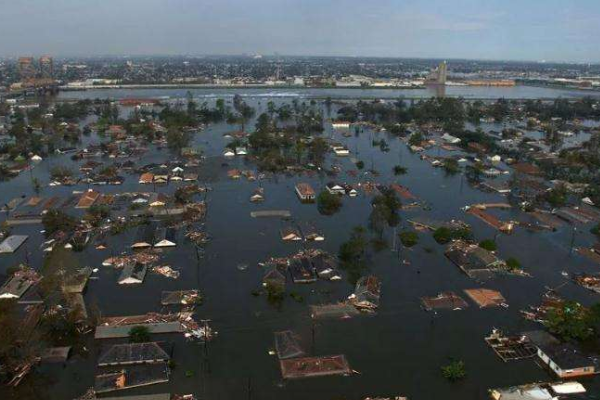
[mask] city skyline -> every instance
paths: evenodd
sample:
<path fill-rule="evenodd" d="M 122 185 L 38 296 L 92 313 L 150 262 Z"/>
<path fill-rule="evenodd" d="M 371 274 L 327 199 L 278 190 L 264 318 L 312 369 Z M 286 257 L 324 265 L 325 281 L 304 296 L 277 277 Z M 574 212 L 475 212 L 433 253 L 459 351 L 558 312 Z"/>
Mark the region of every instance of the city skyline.
<path fill-rule="evenodd" d="M 181 55 L 200 56 L 204 55 L 279 54 L 302 56 L 332 56 L 530 61 L 599 63 L 600 43 L 594 40 L 600 32 L 596 22 L 600 15 L 600 4 L 587 0 L 580 0 L 566 5 L 556 0 L 542 2 L 537 0 L 521 4 L 514 1 L 490 1 L 483 5 L 473 0 L 458 0 L 451 4 L 438 0 L 428 2 L 384 0 L 375 4 L 366 4 L 353 0 L 324 2 L 289 0 L 259 0 L 250 5 L 239 0 L 195 2 L 188 0 L 165 1 L 161 0 L 131 0 L 123 4 L 110 0 L 92 6 L 69 0 L 58 0 L 50 3 L 39 0 L 30 0 L 25 2 L 3 2 L 0 17 L 0 36 L 12 38 L 0 44 L 0 57 L 14 57 L 25 54 L 39 55 L 46 54 L 62 57 L 99 55 L 116 56 Z M 469 10 L 468 16 L 460 10 Z"/>

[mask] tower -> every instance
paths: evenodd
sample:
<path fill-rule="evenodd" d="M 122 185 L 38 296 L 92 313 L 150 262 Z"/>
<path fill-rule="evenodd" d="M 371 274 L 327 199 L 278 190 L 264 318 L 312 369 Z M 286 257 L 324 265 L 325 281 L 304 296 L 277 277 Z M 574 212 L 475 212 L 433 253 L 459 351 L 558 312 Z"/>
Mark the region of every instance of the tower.
<path fill-rule="evenodd" d="M 39 60 L 39 65 L 40 73 L 43 78 L 52 78 L 54 71 L 53 58 L 49 56 L 42 56 Z"/>
<path fill-rule="evenodd" d="M 447 77 L 447 65 L 446 61 L 441 62 L 436 68 L 431 71 L 426 78 L 426 83 L 434 85 L 445 85 Z"/>
<path fill-rule="evenodd" d="M 34 60 L 33 57 L 20 57 L 18 60 L 18 66 L 17 66 L 19 74 L 22 80 L 31 79 L 35 77 L 36 71 L 34 64 Z"/>
<path fill-rule="evenodd" d="M 437 77 L 437 83 L 441 85 L 445 85 L 446 84 L 447 74 L 447 65 L 446 61 L 442 61 L 444 62 L 440 63 L 437 69 L 438 76 Z"/>

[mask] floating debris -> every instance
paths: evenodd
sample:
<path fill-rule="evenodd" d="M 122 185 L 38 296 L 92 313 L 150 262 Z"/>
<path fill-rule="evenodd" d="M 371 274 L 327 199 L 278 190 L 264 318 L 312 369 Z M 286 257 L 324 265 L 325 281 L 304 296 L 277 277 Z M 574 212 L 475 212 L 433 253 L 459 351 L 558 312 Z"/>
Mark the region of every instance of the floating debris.
<path fill-rule="evenodd" d="M 176 279 L 180 277 L 180 272 L 172 269 L 170 266 L 164 265 L 166 266 L 157 266 L 153 267 L 152 271 L 161 275 L 172 279 Z"/>

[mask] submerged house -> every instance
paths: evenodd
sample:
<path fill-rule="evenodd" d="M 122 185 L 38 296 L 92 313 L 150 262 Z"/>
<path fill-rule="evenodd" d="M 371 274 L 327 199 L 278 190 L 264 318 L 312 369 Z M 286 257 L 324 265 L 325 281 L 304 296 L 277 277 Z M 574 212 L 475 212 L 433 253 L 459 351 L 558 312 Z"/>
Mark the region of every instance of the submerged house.
<path fill-rule="evenodd" d="M 444 133 L 441 137 L 446 143 L 453 144 L 457 144 L 461 142 L 461 139 L 451 135 L 447 133 Z"/>
<path fill-rule="evenodd" d="M 367 276 L 365 277 L 361 277 L 357 282 L 355 291 L 349 298 L 350 302 L 357 308 L 361 310 L 370 310 L 372 311 L 378 308 L 380 299 L 380 282 L 378 278 L 374 276 Z"/>
<path fill-rule="evenodd" d="M 311 202 L 315 200 L 316 195 L 314 189 L 307 183 L 300 183 L 296 184 L 295 189 L 296 193 L 301 201 L 306 202 Z"/>
<path fill-rule="evenodd" d="M 333 281 L 342 279 L 337 267 L 336 262 L 334 258 L 329 256 L 325 254 L 320 254 L 312 258 L 313 267 L 318 277 L 322 279 Z"/>
<path fill-rule="evenodd" d="M 141 263 L 129 262 L 123 267 L 123 271 L 118 279 L 118 284 L 140 284 L 143 282 L 147 272 L 147 266 Z"/>
<path fill-rule="evenodd" d="M 154 247 L 157 248 L 170 247 L 174 247 L 177 245 L 175 240 L 176 234 L 176 230 L 173 228 L 168 228 L 160 227 L 156 229 L 154 237 Z"/>
<path fill-rule="evenodd" d="M 291 260 L 288 269 L 294 283 L 309 283 L 316 282 L 317 278 L 315 270 L 312 263 L 310 259 L 306 257 L 296 258 Z"/>
<path fill-rule="evenodd" d="M 345 146 L 337 145 L 336 146 L 332 146 L 332 149 L 335 154 L 340 157 L 348 156 L 350 153 L 349 148 L 348 150 Z"/>
<path fill-rule="evenodd" d="M 589 355 L 577 346 L 571 343 L 562 343 L 554 336 L 544 331 L 534 331 L 524 333 L 537 348 L 537 354 L 539 358 L 557 377 L 565 379 L 577 377 L 590 376 L 597 374 L 600 368 L 600 358 L 596 355 Z"/>
<path fill-rule="evenodd" d="M 285 241 L 298 241 L 302 240 L 302 235 L 300 231 L 292 226 L 287 226 L 283 228 L 282 228 L 280 232 L 282 240 Z"/>
<path fill-rule="evenodd" d="M 346 194 L 346 192 L 345 188 L 341 185 L 337 184 L 333 182 L 330 182 L 326 184 L 326 188 L 329 193 L 338 195 L 342 195 Z"/>
<path fill-rule="evenodd" d="M 147 225 L 142 225 L 138 227 L 135 238 L 131 246 L 132 249 L 140 249 L 149 248 L 153 246 L 156 227 L 156 224 L 149 224 Z"/>
<path fill-rule="evenodd" d="M 167 363 L 154 363 L 156 364 L 137 365 L 129 366 L 116 371 L 112 371 L 100 374 L 95 377 L 94 390 L 97 393 L 105 393 L 161 383 L 165 383 L 169 381 L 169 368 Z"/>
<path fill-rule="evenodd" d="M 18 250 L 18 249 L 29 237 L 25 235 L 11 235 L 4 240 L 0 245 L 0 254 L 5 253 L 13 253 Z"/>
<path fill-rule="evenodd" d="M 164 342 L 149 342 L 145 343 L 132 343 L 120 344 L 104 347 L 98 359 L 98 366 L 102 367 L 109 366 L 116 366 L 140 364 L 149 364 L 163 362 L 168 362 L 171 358 L 170 354 L 172 350 L 172 345 Z"/>
<path fill-rule="evenodd" d="M 450 245 L 445 253 L 446 257 L 449 259 L 471 278 L 484 278 L 491 275 L 492 271 L 496 270 L 504 266 L 504 262 L 498 258 L 492 253 L 476 245 L 469 244 L 463 241 L 457 241 Z"/>
<path fill-rule="evenodd" d="M 139 179 L 139 184 L 152 184 L 154 181 L 154 174 L 150 172 L 146 172 L 141 175 Z"/>
<path fill-rule="evenodd" d="M 22 269 L 17 271 L 9 278 L 8 278 L 0 288 L 0 299 L 19 299 L 37 282 L 38 278 L 34 270 Z"/>
<path fill-rule="evenodd" d="M 489 392 L 491 399 L 496 400 L 561 400 L 578 399 L 583 400 L 590 397 L 584 395 L 587 391 L 580 383 L 572 381 L 570 382 L 546 383 L 536 383 L 504 388 L 490 389 Z"/>
<path fill-rule="evenodd" d="M 268 264 L 265 268 L 265 272 L 262 281 L 264 286 L 284 287 L 286 282 L 286 278 L 284 274 L 279 270 L 275 264 Z"/>
<path fill-rule="evenodd" d="M 152 193 L 149 198 L 148 203 L 149 207 L 162 207 L 166 206 L 169 202 L 169 198 L 166 194 L 162 193 Z"/>
<path fill-rule="evenodd" d="M 325 239 L 325 235 L 313 225 L 308 223 L 302 223 L 301 225 L 301 229 L 302 235 L 306 241 L 324 241 Z"/>
<path fill-rule="evenodd" d="M 101 194 L 90 189 L 81 196 L 78 202 L 75 206 L 75 208 L 82 209 L 86 209 L 91 207 L 100 198 Z"/>
<path fill-rule="evenodd" d="M 301 346 L 299 342 L 299 337 L 294 332 L 287 330 L 289 331 L 276 332 L 274 333 L 275 339 L 275 347 L 279 360 L 290 359 L 304 356 L 305 353 Z"/>

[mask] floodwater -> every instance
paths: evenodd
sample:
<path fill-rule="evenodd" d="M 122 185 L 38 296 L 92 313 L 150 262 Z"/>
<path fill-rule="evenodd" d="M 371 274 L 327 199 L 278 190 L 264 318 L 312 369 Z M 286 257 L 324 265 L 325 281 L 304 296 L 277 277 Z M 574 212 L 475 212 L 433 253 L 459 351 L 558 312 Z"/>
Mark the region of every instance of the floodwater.
<path fill-rule="evenodd" d="M 421 309 L 419 298 L 450 290 L 455 291 L 483 286 L 466 276 L 443 255 L 444 247 L 437 244 L 429 233 L 419 233 L 420 241 L 414 248 L 397 253 L 387 249 L 370 255 L 368 273 L 376 275 L 383 281 L 380 309 L 376 315 L 312 323 L 308 305 L 344 300 L 354 289 L 348 281 L 295 285 L 289 282 L 286 289 L 304 296 L 302 304 L 288 297 L 280 308 L 268 304 L 265 297 L 254 297 L 250 293 L 261 285 L 262 271 L 256 264 L 272 256 L 283 256 L 298 252 L 302 245 L 280 241 L 281 220 L 250 218 L 250 211 L 262 209 L 290 209 L 295 220 L 312 222 L 325 233 L 326 241 L 313 245 L 335 254 L 354 226 L 367 224 L 371 198 L 362 193 L 356 198 L 344 197 L 342 211 L 330 217 L 320 216 L 315 204 L 300 204 L 294 192 L 294 184 L 304 180 L 318 190 L 331 180 L 353 183 L 374 178 L 348 175 L 347 171 L 355 169 L 349 158 L 330 158 L 329 163 L 339 164 L 343 171 L 336 179 L 325 176 L 273 176 L 262 182 L 266 200 L 257 206 L 247 200 L 259 183 L 227 179 L 228 168 L 256 169 L 242 157 L 226 161 L 221 155 L 226 142 L 222 134 L 239 128 L 224 123 L 213 125 L 195 136 L 195 144 L 204 148 L 207 158 L 199 179 L 213 187 L 208 196 L 207 230 L 214 239 L 207 245 L 205 258 L 198 260 L 193 248 L 179 232 L 177 248 L 166 251 L 161 262 L 181 271 L 181 278 L 174 280 L 150 273 L 142 285 L 126 287 L 117 284 L 118 271 L 100 265 L 103 259 L 125 250 L 134 238 L 134 230 L 109 239 L 109 250 L 99 251 L 90 246 L 81 253 L 72 253 L 81 264 L 101 269 L 89 283 L 85 296 L 87 306 L 100 309 L 103 316 L 131 315 L 160 310 L 160 291 L 198 288 L 206 299 L 196 312 L 196 319 L 209 319 L 218 336 L 204 350 L 200 343 L 189 342 L 175 334 L 155 338 L 175 342 L 174 363 L 170 383 L 114 393 L 118 396 L 146 393 L 194 393 L 202 399 L 220 400 L 239 399 L 361 399 L 370 395 L 404 395 L 413 400 L 462 400 L 487 398 L 487 389 L 555 379 L 532 360 L 503 363 L 482 340 L 495 327 L 511 333 L 542 328 L 538 324 L 524 320 L 519 311 L 538 304 L 546 289 L 561 286 L 559 293 L 588 305 L 600 300 L 599 296 L 564 280 L 561 273 L 594 272 L 600 268 L 570 250 L 572 239 L 575 246 L 591 245 L 594 240 L 587 226 L 575 231 L 567 225 L 556 232 L 531 233 L 518 228 L 513 235 L 497 235 L 500 258 L 516 257 L 533 277 L 499 276 L 482 285 L 502 292 L 510 308 L 478 309 L 472 302 L 466 310 L 428 313 Z M 386 134 L 364 131 L 347 138 L 329 128 L 323 134 L 346 144 L 354 156 L 381 174 L 374 180 L 383 183 L 398 182 L 408 187 L 420 200 L 430 205 L 431 210 L 401 211 L 401 229 L 410 227 L 407 219 L 418 216 L 441 220 L 461 219 L 471 224 L 477 240 L 495 237 L 497 231 L 461 210 L 464 205 L 505 200 L 501 195 L 484 193 L 470 187 L 462 175 L 449 176 L 408 151 L 404 143 Z M 96 357 L 103 342 L 88 340 L 88 356 L 76 355 L 64 366 L 45 367 L 3 398 L 71 400 L 93 385 Z M 268 354 L 274 345 L 273 332 L 291 329 L 300 334 L 308 354 L 321 355 L 345 354 L 352 368 L 359 373 L 349 376 L 282 381 L 277 358 Z M 10 182 L 0 183 L 0 203 L 19 195 L 33 195 L 31 176 L 48 183 L 48 172 L 52 165 L 72 165 L 68 156 L 52 156 Z M 0 257 L 0 273 L 18 262 L 28 261 L 38 269 L 42 262 L 40 226 L 16 226 L 12 233 L 31 235 L 27 243 L 14 255 Z M 185 91 L 102 90 L 64 93 L 60 97 L 149 97 L 185 95 Z M 439 368 L 453 358 L 465 361 L 468 377 L 454 384 L 443 379 Z M 151 187 L 138 185 L 138 176 L 123 174 L 127 181 L 120 187 L 95 187 L 102 192 L 151 191 Z M 137 161 L 138 165 L 174 157 L 166 150 L 151 150 Z M 66 195 L 75 190 L 86 190 L 85 184 L 74 187 L 44 187 L 41 196 Z M 266 110 L 267 98 L 248 98 L 259 114 Z M 372 140 L 383 138 L 391 145 L 389 153 L 372 146 Z M 591 392 L 600 393 L 600 379 L 582 381 Z M 408 174 L 397 178 L 391 170 L 398 163 L 408 168 Z M 172 193 L 178 185 L 172 184 L 156 189 Z M 394 232 L 390 229 L 384 233 L 390 244 Z M 504 218 L 519 218 L 520 212 L 513 211 Z M 194 96 L 208 95 L 208 91 L 193 90 Z M 210 91 L 217 96 L 237 91 Z M 430 155 L 444 154 L 444 150 L 432 149 Z M 243 272 L 237 268 L 240 263 L 249 265 Z M 275 97 L 277 105 L 290 100 Z M 100 140 L 93 137 L 83 139 L 88 143 Z"/>
<path fill-rule="evenodd" d="M 513 87 L 478 87 L 460 86 L 430 87 L 415 89 L 331 88 L 242 88 L 186 88 L 164 89 L 157 88 L 139 89 L 98 89 L 83 91 L 66 91 L 59 94 L 60 99 L 105 98 L 119 99 L 124 98 L 183 98 L 189 90 L 194 97 L 202 99 L 229 98 L 239 93 L 242 97 L 271 98 L 317 98 L 324 99 L 328 97 L 335 99 L 396 99 L 400 97 L 409 98 L 429 98 L 433 96 L 441 96 L 462 97 L 466 99 L 491 99 L 495 100 L 499 98 L 514 99 L 542 99 L 592 97 L 600 97 L 600 91 L 593 91 L 544 87 L 522 86 L 518 85 Z"/>

